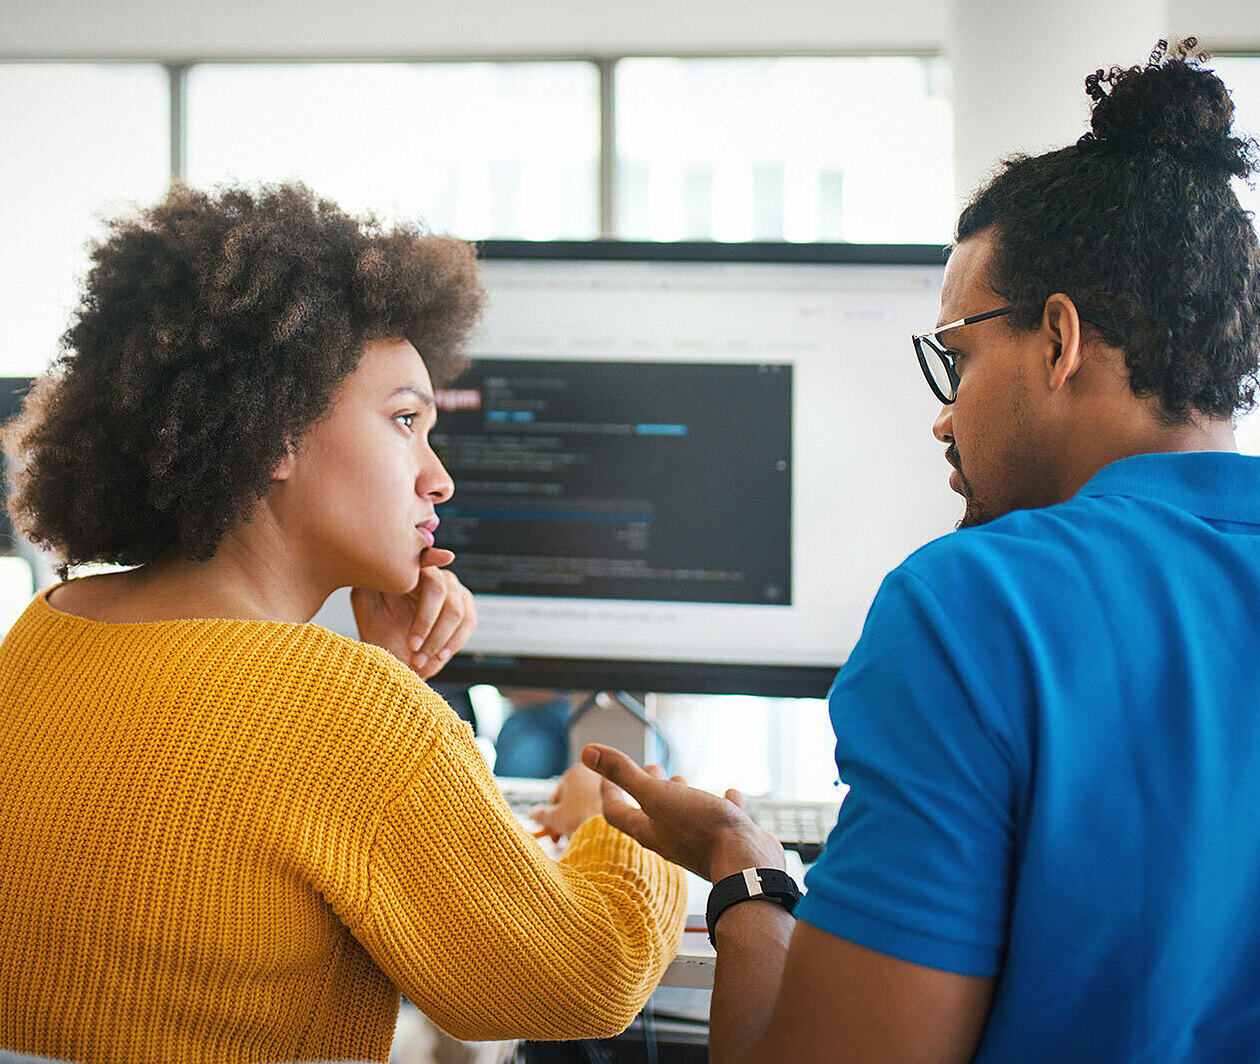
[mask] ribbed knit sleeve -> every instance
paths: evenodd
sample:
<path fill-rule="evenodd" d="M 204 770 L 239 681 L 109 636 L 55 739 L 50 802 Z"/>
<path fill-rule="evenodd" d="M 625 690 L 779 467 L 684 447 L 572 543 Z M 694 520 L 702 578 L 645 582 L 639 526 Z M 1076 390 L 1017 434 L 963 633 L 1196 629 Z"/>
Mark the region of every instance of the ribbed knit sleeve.
<path fill-rule="evenodd" d="M 401 989 L 451 1031 L 468 1037 L 596 1035 L 622 1029 L 638 1009 L 677 947 L 684 904 L 683 874 L 598 821 L 583 828 L 560 863 L 548 859 L 507 810 L 468 729 L 417 676 L 385 652 L 310 625 L 214 618 L 112 624 L 64 614 L 38 595 L 0 646 L 0 1047 L 100 1064 L 242 1064 L 302 1060 L 388 1060 Z"/>
<path fill-rule="evenodd" d="M 424 762 L 387 806 L 371 844 L 367 908 L 352 929 L 374 960 L 411 1000 L 452 1035 L 470 1040 L 515 1037 L 554 1039 L 607 1036 L 622 1031 L 640 1009 L 678 949 L 686 906 L 685 874 L 597 818 L 579 829 L 559 863 L 550 859 L 508 810 L 471 738 L 470 729 L 451 714 L 444 719 Z"/>

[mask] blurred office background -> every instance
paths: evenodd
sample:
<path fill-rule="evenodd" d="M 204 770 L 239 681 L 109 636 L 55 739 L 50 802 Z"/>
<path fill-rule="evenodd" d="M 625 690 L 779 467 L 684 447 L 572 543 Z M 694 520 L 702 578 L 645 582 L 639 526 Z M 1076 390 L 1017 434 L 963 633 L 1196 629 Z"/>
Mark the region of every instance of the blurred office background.
<path fill-rule="evenodd" d="M 398 0 L 194 3 L 190 0 L 7 0 L 0 8 L 0 377 L 33 376 L 49 366 L 74 305 L 88 244 L 110 214 L 158 199 L 172 178 L 203 186 L 226 180 L 300 179 L 350 209 L 415 219 L 464 237 L 697 239 L 946 243 L 959 205 L 1001 154 L 1065 143 L 1085 129 L 1084 73 L 1097 66 L 1141 61 L 1156 37 L 1198 33 L 1234 94 L 1241 128 L 1260 133 L 1260 29 L 1250 0 L 1138 0 L 1108 4 L 979 0 L 895 0 L 882 4 L 788 0 L 772 5 L 713 0 L 613 2 L 466 0 L 415 5 Z M 665 703 L 678 767 L 702 784 L 826 797 L 834 775 L 824 704 L 748 698 L 674 698 Z M 4 629 L 32 592 L 32 574 L 24 559 L 0 564 L 0 624 Z M 1239 425 L 1241 448 L 1260 454 L 1260 414 Z M 1238 193 L 1252 211 L 1260 206 L 1260 191 L 1240 184 Z"/>

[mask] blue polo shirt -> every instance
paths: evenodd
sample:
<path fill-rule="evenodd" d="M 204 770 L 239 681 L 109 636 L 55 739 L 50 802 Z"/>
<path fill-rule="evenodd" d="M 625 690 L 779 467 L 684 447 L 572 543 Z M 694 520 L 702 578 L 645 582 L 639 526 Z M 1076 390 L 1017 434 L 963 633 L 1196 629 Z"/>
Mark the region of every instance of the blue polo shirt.
<path fill-rule="evenodd" d="M 809 874 L 798 917 L 857 944 L 925 966 L 1000 980 L 976 1062 L 1227 1062 L 1260 1060 L 1260 458 L 1214 453 L 1137 455 L 1106 466 L 1065 504 L 1012 514 L 929 543 L 887 576 L 872 606 L 859 643 L 829 693 L 839 775 L 851 788 L 823 855 Z"/>

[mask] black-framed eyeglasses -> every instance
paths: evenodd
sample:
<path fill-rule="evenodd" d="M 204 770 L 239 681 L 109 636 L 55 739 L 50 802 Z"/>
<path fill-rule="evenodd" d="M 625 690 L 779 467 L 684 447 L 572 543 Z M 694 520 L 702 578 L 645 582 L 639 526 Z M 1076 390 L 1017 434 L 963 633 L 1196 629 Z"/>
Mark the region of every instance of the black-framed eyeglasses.
<path fill-rule="evenodd" d="M 985 321 L 1010 313 L 1016 309 L 1013 304 L 1004 307 L 947 323 L 925 333 L 912 335 L 912 341 L 919 364 L 933 392 L 942 403 L 949 405 L 955 401 L 959 381 L 955 355 L 935 341 L 934 337 L 945 331 Z M 1109 314 L 1092 310 L 1078 308 L 1081 321 L 1094 326 L 1115 344 L 1123 334 L 1122 321 Z"/>
<path fill-rule="evenodd" d="M 955 402 L 959 380 L 954 353 L 939 344 L 935 338 L 942 332 L 981 322 L 1008 314 L 1015 309 L 1012 304 L 998 309 L 960 319 L 940 326 L 930 331 L 912 336 L 912 341 L 919 364 L 932 391 L 943 404 L 949 405 Z"/>

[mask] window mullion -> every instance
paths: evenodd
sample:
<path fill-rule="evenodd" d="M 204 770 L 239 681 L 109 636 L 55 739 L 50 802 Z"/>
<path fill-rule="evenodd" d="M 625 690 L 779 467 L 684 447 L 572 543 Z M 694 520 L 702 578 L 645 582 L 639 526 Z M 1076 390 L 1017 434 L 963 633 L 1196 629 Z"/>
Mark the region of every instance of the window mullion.
<path fill-rule="evenodd" d="M 595 61 L 598 71 L 600 128 L 599 143 L 599 189 L 598 193 L 599 233 L 601 237 L 608 238 L 617 236 L 616 199 L 616 174 L 617 158 L 615 108 L 615 58 L 605 58 Z"/>
<path fill-rule="evenodd" d="M 187 172 L 187 75 L 189 64 L 170 63 L 165 66 L 168 78 L 170 107 L 169 111 L 170 183 L 185 181 Z"/>

